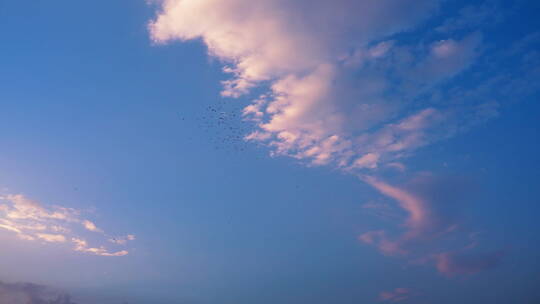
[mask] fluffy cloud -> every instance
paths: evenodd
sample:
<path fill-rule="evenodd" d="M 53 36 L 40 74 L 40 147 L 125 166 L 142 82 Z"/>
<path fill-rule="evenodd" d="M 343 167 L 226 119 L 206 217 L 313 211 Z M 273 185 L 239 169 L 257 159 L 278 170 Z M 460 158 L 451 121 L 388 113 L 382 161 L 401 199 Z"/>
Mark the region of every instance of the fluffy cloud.
<path fill-rule="evenodd" d="M 5 304 L 77 304 L 72 302 L 69 295 L 46 286 L 39 285 L 28 283 L 6 283 L 0 282 L 0 303 Z"/>
<path fill-rule="evenodd" d="M 97 227 L 94 223 L 88 220 L 84 220 L 82 223 L 85 228 L 90 231 L 97 232 L 102 232 L 102 230 Z"/>
<path fill-rule="evenodd" d="M 341 0 L 330 3 L 326 1 L 283 1 L 279 0 L 257 1 L 236 0 L 226 2 L 214 0 L 165 0 L 161 12 L 150 25 L 151 35 L 156 42 L 161 43 L 176 39 L 184 40 L 201 39 L 207 46 L 210 54 L 222 60 L 226 65 L 224 71 L 233 75 L 232 79 L 225 81 L 223 95 L 237 97 L 246 94 L 255 86 L 264 86 L 269 89 L 244 109 L 245 118 L 256 122 L 258 128 L 246 139 L 267 143 L 275 155 L 286 155 L 308 161 L 313 165 L 333 164 L 345 169 L 376 169 L 380 162 L 387 162 L 432 141 L 442 134 L 431 134 L 430 129 L 439 127 L 453 118 L 451 113 L 430 108 L 412 110 L 406 106 L 435 85 L 467 68 L 476 56 L 481 40 L 481 35 L 472 34 L 461 39 L 449 39 L 437 41 L 419 48 L 415 45 L 400 45 L 391 40 L 379 41 L 386 37 L 410 30 L 438 7 L 438 1 L 357 1 Z"/>
<path fill-rule="evenodd" d="M 488 70 L 494 56 L 508 58 L 507 54 L 485 54 L 486 48 L 479 24 L 489 15 L 489 4 L 482 5 L 475 18 L 475 8 L 465 8 L 438 27 L 438 35 L 433 35 L 434 29 L 422 28 L 422 22 L 437 11 L 441 1 L 413 0 L 400 1 L 380 0 L 295 1 L 273 0 L 257 1 L 241 0 L 164 0 L 157 16 L 148 26 L 155 43 L 165 43 L 174 40 L 200 40 L 207 46 L 209 54 L 223 61 L 225 72 L 232 76 L 224 82 L 223 96 L 235 97 L 249 94 L 254 87 L 261 87 L 263 92 L 260 96 L 248 96 L 253 100 L 244 110 L 245 119 L 255 123 L 254 129 L 245 139 L 267 144 L 273 155 L 288 155 L 312 165 L 330 164 L 346 171 L 375 170 L 409 155 L 418 148 L 449 137 L 498 115 L 498 99 L 515 98 L 495 85 L 494 73 L 478 74 L 464 82 L 453 81 L 475 65 L 483 64 L 482 69 Z M 535 79 L 533 74 L 520 72 L 510 78 Z M 414 33 L 418 39 L 400 39 L 401 35 Z M 482 96 L 471 94 L 481 90 Z"/>
<path fill-rule="evenodd" d="M 388 0 L 338 1 L 306 0 L 293 1 L 277 0 L 252 1 L 246 0 L 163 0 L 159 14 L 148 26 L 155 43 L 165 43 L 175 40 L 200 40 L 207 46 L 209 54 L 223 61 L 225 72 L 232 76 L 224 82 L 223 96 L 238 97 L 248 94 L 256 87 L 262 88 L 263 94 L 254 97 L 244 110 L 245 119 L 255 123 L 255 129 L 245 139 L 267 144 L 273 155 L 287 155 L 313 165 L 330 164 L 346 171 L 375 170 L 409 155 L 416 149 L 442 139 L 447 138 L 498 115 L 498 99 L 516 98 L 507 86 L 517 87 L 522 82 L 510 79 L 522 79 L 525 84 L 534 78 L 530 64 L 510 65 L 493 69 L 494 74 L 475 71 L 475 76 L 460 82 L 454 80 L 475 65 L 483 64 L 481 70 L 488 71 L 495 58 L 509 58 L 508 54 L 487 53 L 481 28 L 493 7 L 488 2 L 478 8 L 466 7 L 435 29 L 422 27 L 424 20 L 437 13 L 441 1 L 416 0 L 394 1 Z M 501 69 L 514 69 L 518 66 L 528 67 L 529 71 L 512 74 Z M 502 87 L 495 84 L 500 81 L 506 81 L 504 93 Z M 414 34 L 418 39 L 402 38 Z M 495 74 L 512 76 L 495 78 Z"/>
<path fill-rule="evenodd" d="M 95 247 L 90 247 L 87 242 L 82 236 L 85 233 L 79 228 L 83 228 L 87 231 L 95 233 L 94 238 L 98 236 L 102 238 L 111 238 L 104 231 L 96 226 L 92 221 L 81 218 L 81 212 L 78 210 L 57 206 L 48 207 L 36 201 L 29 199 L 23 195 L 19 194 L 15 195 L 11 194 L 0 196 L 0 229 L 14 233 L 19 239 L 29 241 L 40 241 L 51 244 L 54 243 L 58 244 L 71 243 L 75 251 L 102 256 L 123 256 L 129 253 L 125 250 L 110 252 L 103 246 Z M 122 241 L 114 242 L 117 245 L 126 245 L 127 241 L 136 239 L 134 235 L 128 235 L 127 237 L 117 238 Z"/>

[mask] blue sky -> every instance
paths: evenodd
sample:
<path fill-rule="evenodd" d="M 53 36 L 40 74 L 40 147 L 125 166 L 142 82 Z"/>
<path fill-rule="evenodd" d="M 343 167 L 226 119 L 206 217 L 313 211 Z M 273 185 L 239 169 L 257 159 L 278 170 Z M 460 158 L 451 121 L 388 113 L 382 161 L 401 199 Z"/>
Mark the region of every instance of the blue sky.
<path fill-rule="evenodd" d="M 49 2 L 0 1 L 0 32 L 4 40 L 0 49 L 0 142 L 0 304 L 19 304 L 68 292 L 75 303 L 398 303 L 537 303 L 540 299 L 537 288 L 540 247 L 539 201 L 538 78 L 540 71 L 538 4 L 532 1 L 296 1 L 194 0 L 142 1 L 57 1 Z M 73 303 L 64 299 L 53 304 Z"/>

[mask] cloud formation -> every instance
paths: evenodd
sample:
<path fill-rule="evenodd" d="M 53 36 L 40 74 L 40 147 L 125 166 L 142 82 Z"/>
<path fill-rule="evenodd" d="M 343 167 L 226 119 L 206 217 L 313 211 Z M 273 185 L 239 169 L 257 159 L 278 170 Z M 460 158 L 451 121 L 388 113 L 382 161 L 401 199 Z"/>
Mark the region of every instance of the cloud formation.
<path fill-rule="evenodd" d="M 479 100 L 466 106 L 459 106 L 434 108 L 427 100 L 438 94 L 439 87 L 470 67 L 480 53 L 483 38 L 479 32 L 469 32 L 460 36 L 421 42 L 417 44 L 399 42 L 394 36 L 413 30 L 432 13 L 437 12 L 439 1 L 410 0 L 404 1 L 349 1 L 287 1 L 277 0 L 257 1 L 237 0 L 224 2 L 216 0 L 165 0 L 156 19 L 149 25 L 153 41 L 163 43 L 176 39 L 183 40 L 201 39 L 208 48 L 209 54 L 223 61 L 225 65 L 224 71 L 232 75 L 231 79 L 224 82 L 223 96 L 238 97 L 248 94 L 254 87 L 268 88 L 266 92 L 255 98 L 244 110 L 245 119 L 255 122 L 256 128 L 246 139 L 267 144 L 272 150 L 272 155 L 287 155 L 314 165 L 331 164 L 345 170 L 379 169 L 381 163 L 393 163 L 418 148 L 456 133 L 463 124 L 463 120 L 476 121 L 496 116 L 496 112 L 483 112 L 486 102 Z"/>
<path fill-rule="evenodd" d="M 47 207 L 40 203 L 30 199 L 21 194 L 8 194 L 0 196 L 0 230 L 8 231 L 16 234 L 19 239 L 29 241 L 39 241 L 50 244 L 54 243 L 58 244 L 71 243 L 73 250 L 80 252 L 102 256 L 123 256 L 128 254 L 128 250 L 121 250 L 114 252 L 110 252 L 104 246 L 94 247 L 90 247 L 87 242 L 82 236 L 86 231 L 94 233 L 93 237 L 112 238 L 99 228 L 91 221 L 87 219 L 81 218 L 81 212 L 75 209 L 58 206 Z M 113 238 L 124 241 L 120 242 L 113 242 L 117 245 L 125 245 L 128 240 L 135 240 L 135 235 L 129 235 L 126 237 Z"/>
<path fill-rule="evenodd" d="M 71 297 L 69 295 L 49 287 L 30 283 L 8 283 L 0 282 L 0 303 L 3 304 L 77 304 L 71 301 Z"/>
<path fill-rule="evenodd" d="M 401 225 L 389 229 L 368 231 L 359 236 L 359 240 L 366 244 L 374 246 L 384 255 L 403 257 L 420 264 L 433 264 L 440 273 L 449 276 L 474 274 L 478 272 L 492 268 L 498 265 L 503 256 L 502 252 L 479 252 L 477 248 L 479 244 L 475 233 L 470 233 L 462 220 L 462 214 L 465 208 L 474 198 L 475 188 L 466 180 L 455 178 L 442 178 L 429 175 L 422 175 L 410 181 L 407 185 L 399 187 L 391 185 L 371 176 L 362 176 L 363 180 L 382 194 L 394 200 L 397 204 L 406 214 Z M 469 240 L 468 244 L 458 245 L 458 250 L 440 252 L 440 248 L 445 248 L 445 241 L 454 237 L 464 240 Z"/>
<path fill-rule="evenodd" d="M 232 79 L 224 82 L 223 96 L 240 97 L 257 85 L 268 85 L 269 90 L 244 109 L 245 116 L 257 123 L 258 130 L 247 136 L 248 139 L 267 143 L 276 154 L 292 156 L 301 159 L 309 159 L 312 164 L 334 163 L 341 167 L 376 168 L 379 161 L 388 153 L 396 153 L 422 145 L 424 140 L 423 129 L 442 116 L 433 109 L 421 110 L 395 124 L 388 123 L 399 109 L 392 99 L 384 96 L 391 83 L 376 71 L 371 75 L 354 75 L 357 70 L 372 70 L 392 53 L 393 41 L 372 42 L 381 38 L 410 29 L 437 7 L 437 1 L 353 1 L 341 0 L 330 3 L 323 1 L 254 1 L 238 0 L 225 2 L 214 0 L 169 0 L 164 2 L 162 12 L 149 26 L 155 42 L 164 42 L 174 39 L 202 39 L 208 47 L 210 54 L 226 62 L 224 71 L 233 75 Z M 435 51 L 421 61 L 415 71 L 420 81 L 426 82 L 429 77 L 443 78 L 467 65 L 480 40 L 444 41 L 430 47 Z M 424 124 L 409 128 L 399 126 L 415 119 L 425 119 Z M 364 132 L 376 126 L 381 130 L 376 135 Z"/>
<path fill-rule="evenodd" d="M 473 253 L 465 251 L 457 252 L 446 252 L 435 255 L 436 266 L 439 272 L 451 277 L 458 275 L 471 275 L 486 270 L 491 269 L 499 265 L 504 254 L 502 251 L 483 253 Z"/>
<path fill-rule="evenodd" d="M 269 146 L 272 155 L 289 156 L 309 165 L 329 165 L 341 171 L 357 175 L 381 194 L 394 200 L 407 216 L 399 230 L 381 229 L 367 232 L 359 237 L 361 241 L 375 246 L 384 254 L 428 259 L 442 273 L 466 274 L 498 263 L 477 263 L 463 256 L 471 254 L 466 250 L 439 250 L 434 244 L 457 232 L 463 233 L 459 215 L 467 186 L 460 182 L 424 177 L 405 187 L 394 186 L 377 177 L 384 167 L 405 173 L 404 160 L 418 149 L 453 136 L 498 116 L 504 101 L 521 99 L 538 91 L 540 85 L 533 85 L 540 76 L 540 56 L 536 50 L 540 43 L 540 35 L 532 34 L 495 49 L 483 29 L 504 20 L 495 0 L 465 7 L 454 16 L 439 19 L 439 24 L 426 24 L 430 17 L 439 14 L 444 1 L 422 0 L 367 0 L 363 1 L 345 0 L 328 1 L 318 0 L 260 0 L 163 0 L 158 15 L 148 26 L 154 43 L 162 44 L 174 41 L 200 40 L 207 47 L 209 55 L 223 62 L 223 71 L 231 77 L 223 83 L 222 96 L 234 98 L 245 97 L 251 101 L 243 110 L 244 119 L 253 123 L 255 128 L 244 139 Z"/>

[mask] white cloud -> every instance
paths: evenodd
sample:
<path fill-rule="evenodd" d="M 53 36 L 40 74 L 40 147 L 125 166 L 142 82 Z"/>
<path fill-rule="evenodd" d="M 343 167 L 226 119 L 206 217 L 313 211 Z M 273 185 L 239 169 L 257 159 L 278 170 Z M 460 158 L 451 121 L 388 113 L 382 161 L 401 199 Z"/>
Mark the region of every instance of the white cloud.
<path fill-rule="evenodd" d="M 77 251 L 103 256 L 121 256 L 129 254 L 126 250 L 122 250 L 115 252 L 109 252 L 104 246 L 94 247 L 88 247 L 86 243 L 81 237 L 85 231 L 80 228 L 84 228 L 86 231 L 99 232 L 103 238 L 107 236 L 103 230 L 97 227 L 95 223 L 89 220 L 81 218 L 81 212 L 75 209 L 58 206 L 49 207 L 30 199 L 20 194 L 9 194 L 0 196 L 0 230 L 8 231 L 15 234 L 19 239 L 27 241 L 35 241 L 39 240 L 49 243 L 63 244 L 69 240 L 82 240 L 75 249 Z M 129 240 L 135 240 L 135 235 L 129 235 L 122 239 Z M 125 242 L 116 242 L 115 245 L 125 245 Z"/>
<path fill-rule="evenodd" d="M 66 237 L 63 235 L 57 234 L 53 234 L 40 233 L 36 234 L 37 237 L 47 242 L 52 242 L 50 243 L 59 242 L 61 243 L 66 241 Z"/>
<path fill-rule="evenodd" d="M 112 257 L 117 256 L 124 256 L 129 254 L 128 250 L 123 250 L 115 252 L 110 252 L 104 247 L 103 246 L 99 247 L 89 247 L 88 243 L 85 240 L 77 238 L 72 238 L 72 241 L 75 245 L 74 250 L 77 251 L 91 254 L 101 256 L 107 256 Z"/>
<path fill-rule="evenodd" d="M 60 207 L 56 207 L 52 210 L 47 210 L 41 206 L 38 202 L 31 200 L 20 194 L 14 195 L 10 194 L 5 196 L 0 197 L 0 199 L 11 202 L 12 204 L 12 208 L 8 208 L 5 204 L 2 210 L 6 212 L 6 217 L 10 219 L 21 220 L 28 219 L 40 221 L 50 219 L 72 221 L 77 214 L 76 210 Z"/>
<path fill-rule="evenodd" d="M 275 155 L 285 155 L 307 160 L 316 165 L 333 164 L 343 168 L 376 169 L 378 162 L 388 162 L 433 140 L 423 137 L 423 130 L 399 129 L 398 122 L 422 114 L 432 114 L 433 109 L 418 110 L 411 114 L 403 109 L 406 100 L 397 101 L 401 97 L 389 96 L 388 90 L 413 90 L 411 86 L 429 86 L 435 81 L 450 77 L 470 64 L 479 40 L 446 40 L 432 46 L 433 53 L 445 56 L 423 55 L 414 55 L 415 66 L 408 68 L 405 61 L 396 61 L 400 51 L 407 49 L 391 40 L 375 41 L 411 29 L 437 7 L 438 1 L 409 0 L 405 1 L 374 0 L 370 1 L 296 1 L 292 2 L 277 0 L 258 1 L 236 0 L 226 2 L 215 0 L 166 0 L 163 4 L 162 10 L 149 26 L 154 41 L 161 43 L 176 39 L 185 40 L 200 39 L 208 46 L 209 54 L 222 60 L 226 66 L 224 70 L 233 77 L 224 83 L 223 96 L 240 97 L 254 87 L 268 84 L 268 90 L 244 109 L 246 119 L 256 122 L 258 128 L 245 139 L 266 142 Z M 396 87 L 393 81 L 384 75 L 388 65 L 400 68 L 400 73 L 394 73 L 408 84 Z M 376 146 L 383 141 L 390 141 L 386 147 Z"/>
<path fill-rule="evenodd" d="M 83 220 L 82 224 L 87 230 L 95 232 L 102 232 L 102 230 L 97 227 L 94 223 L 88 220 Z"/>
<path fill-rule="evenodd" d="M 272 149 L 272 155 L 287 155 L 314 165 L 331 165 L 346 170 L 374 170 L 386 164 L 400 162 L 416 149 L 456 134 L 497 115 L 492 95 L 502 98 L 516 98 L 514 92 L 538 90 L 538 86 L 530 85 L 539 73 L 530 61 L 512 68 L 527 70 L 519 73 L 502 72 L 501 67 L 493 68 L 490 75 L 482 75 L 477 69 L 467 81 L 451 82 L 479 63 L 485 69 L 509 55 L 492 53 L 498 60 L 486 57 L 490 42 L 485 43 L 481 29 L 497 10 L 488 2 L 476 7 L 468 6 L 436 28 L 422 27 L 423 21 L 437 13 L 441 0 L 367 0 L 363 1 L 345 0 L 326 1 L 320 0 L 258 0 L 163 0 L 160 11 L 148 27 L 155 43 L 165 43 L 175 40 L 199 40 L 207 46 L 209 55 L 220 59 L 231 78 L 225 81 L 222 95 L 230 97 L 238 97 L 250 93 L 255 86 L 263 90 L 243 111 L 245 119 L 254 122 L 256 128 L 244 139 L 265 143 Z M 534 61 L 537 57 L 533 51 L 527 58 Z M 418 39 L 401 39 L 405 34 Z"/>

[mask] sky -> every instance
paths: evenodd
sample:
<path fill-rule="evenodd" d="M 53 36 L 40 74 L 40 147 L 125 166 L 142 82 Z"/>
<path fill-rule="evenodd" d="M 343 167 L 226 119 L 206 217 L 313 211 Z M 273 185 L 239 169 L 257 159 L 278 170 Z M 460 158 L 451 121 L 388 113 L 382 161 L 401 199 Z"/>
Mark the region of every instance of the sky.
<path fill-rule="evenodd" d="M 0 304 L 130 304 L 297 303 L 326 304 L 415 303 L 420 304 L 539 303 L 540 209 L 540 121 L 540 22 L 537 17 L 540 7 L 536 1 L 460 0 L 258 0 L 0 1 L 0 196 Z"/>

